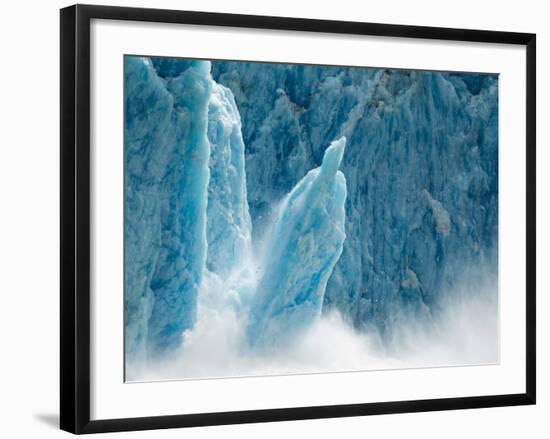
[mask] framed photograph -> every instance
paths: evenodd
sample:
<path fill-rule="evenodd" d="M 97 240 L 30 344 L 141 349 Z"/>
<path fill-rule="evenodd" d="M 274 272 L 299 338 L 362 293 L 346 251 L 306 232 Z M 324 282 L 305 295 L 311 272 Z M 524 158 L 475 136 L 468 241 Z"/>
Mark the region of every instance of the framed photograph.
<path fill-rule="evenodd" d="M 74 433 L 86 433 L 535 404 L 535 34 L 163 10 L 76 5 L 61 10 L 61 428 Z"/>

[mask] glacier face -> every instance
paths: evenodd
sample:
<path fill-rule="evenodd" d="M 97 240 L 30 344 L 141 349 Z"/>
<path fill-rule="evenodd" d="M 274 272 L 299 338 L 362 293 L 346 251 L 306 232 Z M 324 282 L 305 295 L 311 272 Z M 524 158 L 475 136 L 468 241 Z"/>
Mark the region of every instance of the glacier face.
<path fill-rule="evenodd" d="M 455 285 L 463 282 L 466 273 L 474 290 L 483 274 L 497 272 L 498 236 L 498 78 L 494 75 L 446 73 L 238 62 L 134 57 L 125 57 L 125 338 L 127 367 L 174 351 L 197 322 L 200 299 L 206 281 L 236 293 L 238 312 L 250 314 L 245 336 L 253 347 L 279 347 L 325 313 L 337 308 L 354 327 L 385 332 L 409 317 L 429 319 L 438 313 Z"/>
<path fill-rule="evenodd" d="M 346 236 L 343 252 L 328 283 L 323 310 L 338 309 L 357 327 L 374 326 L 383 333 L 402 317 L 436 315 L 447 293 L 468 274 L 474 287 L 479 280 L 475 267 L 484 272 L 497 272 L 498 188 L 498 77 L 493 75 L 310 66 L 222 61 L 213 63 L 212 76 L 233 91 L 243 121 L 249 206 L 255 233 L 260 233 L 272 207 L 294 186 L 305 171 L 319 165 L 323 152 L 321 146 L 342 135 L 347 137 L 346 153 L 341 168 L 347 179 Z"/>
<path fill-rule="evenodd" d="M 253 346 L 275 348 L 287 345 L 295 333 L 308 327 L 320 316 L 327 282 L 341 254 L 345 235 L 345 216 L 346 182 L 344 175 L 338 170 L 343 156 L 346 140 L 342 138 L 327 147 L 321 166 L 308 172 L 296 185 L 283 201 L 273 225 L 268 234 L 262 259 L 262 275 L 251 303 L 249 338 Z"/>
<path fill-rule="evenodd" d="M 181 332 L 193 326 L 196 319 L 197 293 L 201 282 L 206 256 L 206 215 L 210 149 L 207 137 L 208 109 L 211 87 L 210 66 L 208 62 L 195 62 L 177 78 L 160 79 L 149 59 L 125 56 L 125 326 L 126 353 L 132 358 L 141 359 L 163 353 L 180 344 Z"/>
<path fill-rule="evenodd" d="M 251 250 L 251 221 L 248 207 L 245 168 L 245 149 L 241 132 L 241 120 L 231 91 L 223 86 L 214 83 L 209 105 L 208 134 L 210 145 L 210 181 L 208 189 L 207 228 L 208 255 L 207 260 L 207 269 L 222 276 L 226 276 L 234 268 L 242 265 L 244 259 Z"/>
<path fill-rule="evenodd" d="M 290 337 L 320 316 L 326 284 L 341 253 L 345 234 L 345 178 L 338 168 L 342 159 L 345 143 L 344 137 L 328 147 L 321 167 L 310 171 L 287 196 L 261 255 L 253 263 L 252 230 L 247 197 L 244 144 L 241 131 L 241 121 L 232 92 L 211 79 L 209 62 L 185 62 L 185 68 L 176 68 L 155 58 L 127 57 L 125 61 L 126 86 L 125 107 L 126 218 L 125 227 L 125 296 L 126 346 L 129 365 L 138 364 L 170 354 L 181 344 L 183 332 L 193 329 L 197 319 L 199 298 L 205 272 L 211 282 L 222 284 L 216 294 L 223 296 L 232 290 L 236 295 L 236 302 L 251 315 L 248 327 L 249 341 L 254 345 L 275 346 L 283 341 L 283 333 Z M 227 305 L 222 296 L 209 302 Z"/>

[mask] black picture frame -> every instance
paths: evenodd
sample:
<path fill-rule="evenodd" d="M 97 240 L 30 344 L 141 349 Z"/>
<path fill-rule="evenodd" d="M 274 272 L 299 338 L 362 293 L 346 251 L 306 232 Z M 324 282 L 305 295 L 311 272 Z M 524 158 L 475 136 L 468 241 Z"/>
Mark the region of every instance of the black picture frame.
<path fill-rule="evenodd" d="M 83 5 L 75 5 L 60 10 L 60 148 L 61 184 L 60 259 L 60 425 L 61 429 L 77 434 L 137 430 L 310 419 L 410 412 L 417 412 L 535 404 L 536 398 L 536 190 L 536 34 L 352 22 L 167 10 Z M 525 393 L 499 395 L 292 408 L 143 417 L 137 418 L 90 420 L 90 133 L 90 23 L 91 19 L 123 20 L 248 28 L 378 36 L 521 45 L 526 47 L 526 159 L 527 164 L 526 233 L 526 358 Z"/>

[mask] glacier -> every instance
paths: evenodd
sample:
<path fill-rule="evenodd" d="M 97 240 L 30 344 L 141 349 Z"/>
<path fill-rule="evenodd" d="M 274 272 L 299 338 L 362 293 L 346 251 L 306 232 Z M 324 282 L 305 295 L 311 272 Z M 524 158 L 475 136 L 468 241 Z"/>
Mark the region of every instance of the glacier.
<path fill-rule="evenodd" d="M 168 354 L 181 344 L 184 331 L 192 329 L 197 320 L 199 297 L 204 274 L 227 280 L 227 289 L 236 288 L 239 303 L 244 296 L 251 302 L 242 304 L 250 314 L 248 329 L 250 345 L 276 347 L 320 316 L 326 284 L 341 253 L 345 236 L 345 214 L 346 184 L 344 175 L 338 170 L 343 156 L 346 138 L 335 141 L 326 149 L 321 166 L 308 172 L 286 197 L 264 247 L 261 262 L 254 263 L 254 269 L 261 274 L 251 281 L 236 278 L 251 291 L 243 291 L 242 285 L 235 286 L 235 277 L 252 255 L 252 227 L 247 198 L 244 145 L 240 117 L 232 92 L 211 79 L 209 62 L 186 63 L 183 69 L 165 69 L 171 65 L 144 58 L 127 57 L 125 67 L 126 81 L 133 86 L 126 89 L 125 115 L 126 155 L 126 293 L 125 297 L 126 343 L 130 365 Z"/>
<path fill-rule="evenodd" d="M 243 121 L 243 137 L 246 147 L 246 168 L 249 204 L 254 234 L 262 234 L 273 207 L 297 182 L 301 175 L 321 163 L 324 145 L 341 136 L 347 137 L 346 154 L 340 167 L 347 179 L 346 220 L 346 238 L 342 254 L 328 282 L 322 313 L 338 310 L 355 328 L 373 328 L 383 334 L 390 332 L 397 322 L 410 319 L 429 319 L 440 313 L 449 293 L 465 282 L 475 291 L 486 273 L 496 274 L 498 265 L 498 74 L 484 74 L 226 61 L 216 61 L 211 65 L 214 79 L 232 90 Z M 496 285 L 490 294 L 497 295 Z"/>
<path fill-rule="evenodd" d="M 232 298 L 218 301 L 214 314 L 234 305 L 236 314 L 246 317 L 245 339 L 249 349 L 278 349 L 293 343 L 315 321 L 336 311 L 357 331 L 375 331 L 390 341 L 393 329 L 410 320 L 429 321 L 445 313 L 455 290 L 479 292 L 480 279 L 498 272 L 498 75 L 402 70 L 125 56 L 125 300 L 125 345 L 127 368 L 175 353 L 201 320 L 201 308 L 214 306 L 205 293 Z M 497 296 L 496 285 L 488 293 Z"/>
<path fill-rule="evenodd" d="M 196 319 L 197 297 L 206 258 L 206 216 L 210 147 L 207 137 L 208 107 L 211 90 L 210 64 L 206 62 L 195 62 L 178 77 L 164 80 L 158 76 L 150 60 L 136 57 L 125 57 L 125 249 L 125 343 L 130 365 L 151 356 L 161 355 L 179 344 L 182 331 L 193 326 Z"/>
<path fill-rule="evenodd" d="M 248 207 L 245 168 L 245 149 L 242 137 L 240 116 L 231 91 L 214 82 L 209 104 L 208 135 L 210 146 L 210 182 L 208 188 L 207 229 L 207 240 L 208 244 L 207 269 L 221 276 L 226 276 L 236 267 L 242 266 L 244 260 L 251 251 L 251 220 Z"/>

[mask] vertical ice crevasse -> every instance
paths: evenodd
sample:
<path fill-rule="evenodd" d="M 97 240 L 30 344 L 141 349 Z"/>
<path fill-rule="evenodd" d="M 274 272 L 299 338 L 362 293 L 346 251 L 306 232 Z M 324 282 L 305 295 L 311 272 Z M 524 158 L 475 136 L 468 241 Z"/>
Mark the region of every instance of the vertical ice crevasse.
<path fill-rule="evenodd" d="M 345 202 L 347 194 L 345 175 L 339 170 L 347 139 L 343 137 L 333 142 L 326 150 L 321 166 L 310 171 L 296 185 L 284 200 L 269 236 L 263 259 L 262 275 L 252 301 L 248 337 L 251 345 L 259 348 L 276 349 L 285 345 L 290 338 L 306 328 L 320 316 L 326 285 L 336 263 L 341 255 L 345 236 Z"/>

